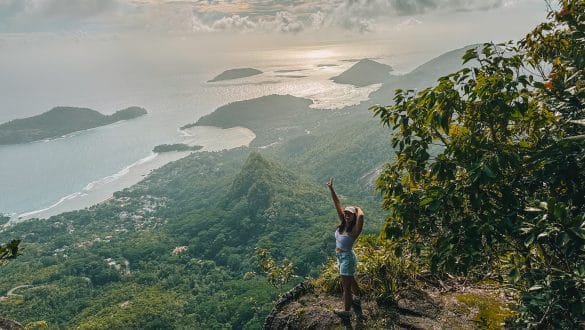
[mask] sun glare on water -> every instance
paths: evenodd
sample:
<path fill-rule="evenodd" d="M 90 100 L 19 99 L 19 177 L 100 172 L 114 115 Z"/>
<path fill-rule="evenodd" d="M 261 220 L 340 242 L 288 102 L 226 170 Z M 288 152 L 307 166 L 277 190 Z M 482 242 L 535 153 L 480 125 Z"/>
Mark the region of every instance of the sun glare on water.
<path fill-rule="evenodd" d="M 327 59 L 336 57 L 338 54 L 334 51 L 330 49 L 313 49 L 315 50 L 310 50 L 300 51 L 298 55 L 298 58 L 308 60 L 312 60 Z"/>

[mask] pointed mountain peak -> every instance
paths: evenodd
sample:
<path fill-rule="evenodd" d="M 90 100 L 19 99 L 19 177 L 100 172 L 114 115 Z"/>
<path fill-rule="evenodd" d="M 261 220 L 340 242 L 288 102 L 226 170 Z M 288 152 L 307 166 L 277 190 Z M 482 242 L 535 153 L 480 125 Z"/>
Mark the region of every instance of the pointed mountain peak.
<path fill-rule="evenodd" d="M 358 87 L 362 87 L 378 83 L 382 83 L 388 80 L 390 77 L 389 73 L 393 70 L 391 66 L 374 61 L 370 59 L 362 59 L 356 63 L 350 68 L 338 76 L 331 78 L 334 82 L 342 84 L 350 84 Z"/>
<path fill-rule="evenodd" d="M 268 189 L 273 186 L 281 186 L 289 184 L 290 179 L 292 178 L 293 174 L 279 165 L 266 159 L 257 152 L 252 152 L 248 157 L 241 170 L 232 183 L 232 185 L 228 193 L 228 200 L 235 200 L 247 195 L 254 186 L 261 186 L 265 189 Z"/>

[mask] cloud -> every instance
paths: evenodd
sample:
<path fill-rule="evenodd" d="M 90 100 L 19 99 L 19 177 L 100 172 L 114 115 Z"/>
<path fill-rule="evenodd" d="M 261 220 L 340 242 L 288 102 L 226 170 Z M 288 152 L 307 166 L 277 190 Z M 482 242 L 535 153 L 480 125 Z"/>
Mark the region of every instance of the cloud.
<path fill-rule="evenodd" d="M 248 16 L 233 15 L 224 17 L 215 21 L 208 27 L 210 31 L 221 31 L 244 32 L 256 31 L 267 32 L 298 33 L 304 29 L 304 24 L 296 19 L 297 18 L 290 13 L 286 12 L 277 12 L 274 17 L 261 18 L 256 20 Z"/>
<path fill-rule="evenodd" d="M 411 17 L 403 21 L 402 21 L 393 28 L 398 31 L 402 31 L 410 29 L 414 27 L 422 24 L 422 22 L 421 21 Z"/>
<path fill-rule="evenodd" d="M 509 0 L 360 0 L 349 0 L 346 2 L 359 3 L 363 6 L 377 7 L 380 9 L 386 9 L 397 15 L 410 15 L 421 14 L 433 11 L 456 11 L 487 10 L 496 8 L 508 5 Z"/>
<path fill-rule="evenodd" d="M 261 22 L 262 26 L 268 31 L 276 31 L 286 33 L 297 33 L 303 30 L 304 26 L 302 22 L 298 21 L 298 19 L 288 12 L 282 11 L 281 12 L 277 12 L 275 17 L 273 20 L 265 21 Z"/>
<path fill-rule="evenodd" d="M 217 30 L 224 31 L 234 31 L 232 30 L 241 31 L 248 31 L 255 30 L 258 24 L 250 19 L 249 17 L 242 17 L 238 15 L 233 15 L 228 17 L 224 17 L 214 22 L 210 28 L 212 30 L 219 31 Z"/>
<path fill-rule="evenodd" d="M 66 17 L 80 19 L 97 16 L 101 14 L 117 8 L 119 4 L 116 0 L 63 0 L 33 1 L 28 0 L 29 3 L 34 3 L 38 13 L 44 17 L 52 17 L 56 16 L 61 17 Z"/>
<path fill-rule="evenodd" d="M 190 30 L 194 32 L 209 32 L 213 31 L 213 28 L 210 27 L 199 20 L 196 16 L 192 16 L 191 19 L 191 28 Z"/>
<path fill-rule="evenodd" d="M 247 0 L 195 0 L 191 1 L 151 0 L 0 0 L 0 32 L 46 32 L 83 30 L 116 31 L 138 30 L 168 32 L 172 31 L 185 33 L 222 31 L 239 32 L 259 31 L 264 32 L 294 33 L 324 29 L 339 29 L 363 32 L 375 30 L 382 20 L 403 16 L 410 16 L 434 12 L 484 10 L 508 6 L 522 0 Z"/>
<path fill-rule="evenodd" d="M 500 7 L 506 7 L 520 0 L 338 0 L 330 3 L 331 4 L 312 16 L 313 22 L 313 26 L 339 27 L 350 30 L 361 32 L 366 32 L 374 30 L 378 21 L 394 17 L 417 15 L 435 12 L 440 12 L 488 10 Z"/>
<path fill-rule="evenodd" d="M 325 22 L 325 15 L 323 12 L 319 11 L 318 12 L 310 14 L 311 27 L 315 29 L 319 29 L 323 27 Z"/>
<path fill-rule="evenodd" d="M 67 29 L 74 29 L 84 25 L 90 25 L 99 21 L 102 16 L 115 13 L 121 4 L 116 0 L 0 0 L 0 31 L 13 31 L 17 32 L 26 31 L 51 31 Z"/>

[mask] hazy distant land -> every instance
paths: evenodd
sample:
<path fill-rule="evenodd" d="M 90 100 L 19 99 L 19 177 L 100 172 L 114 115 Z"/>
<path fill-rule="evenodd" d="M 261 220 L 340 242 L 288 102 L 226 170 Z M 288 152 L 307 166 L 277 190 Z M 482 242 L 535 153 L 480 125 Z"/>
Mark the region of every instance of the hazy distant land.
<path fill-rule="evenodd" d="M 111 124 L 118 121 L 131 119 L 147 114 L 146 110 L 139 107 L 131 107 L 118 111 L 111 115 L 104 115 L 94 110 L 86 108 L 68 107 L 56 107 L 44 113 L 36 116 L 20 119 L 16 119 L 0 125 L 0 145 L 17 144 L 31 142 L 59 137 L 64 135 L 83 130 Z"/>
<path fill-rule="evenodd" d="M 305 78 L 309 76 L 304 75 L 276 75 L 277 77 L 284 78 Z"/>
<path fill-rule="evenodd" d="M 210 82 L 223 81 L 248 77 L 260 74 L 264 73 L 263 72 L 259 70 L 252 68 L 236 68 L 238 69 L 233 69 L 227 70 L 223 72 L 211 80 L 207 81 Z"/>
<path fill-rule="evenodd" d="M 426 87 L 435 85 L 438 78 L 451 72 L 455 72 L 463 67 L 472 67 L 478 65 L 477 61 L 473 60 L 463 64 L 462 58 L 466 51 L 472 48 L 476 48 L 480 46 L 478 43 L 444 53 L 420 65 L 412 71 L 406 74 L 398 76 L 390 75 L 379 89 L 369 95 L 370 101 L 374 104 L 382 104 L 388 100 L 389 96 L 393 96 L 395 90 L 399 88 L 404 90 L 413 89 L 421 89 Z"/>
<path fill-rule="evenodd" d="M 306 69 L 285 69 L 281 70 L 276 70 L 273 72 L 278 73 L 289 73 L 302 71 L 306 71 Z"/>
<path fill-rule="evenodd" d="M 338 76 L 331 78 L 332 81 L 342 84 L 350 84 L 358 87 L 362 87 L 378 83 L 386 82 L 390 77 L 389 73 L 393 70 L 391 66 L 368 59 L 362 59 L 347 70 Z"/>

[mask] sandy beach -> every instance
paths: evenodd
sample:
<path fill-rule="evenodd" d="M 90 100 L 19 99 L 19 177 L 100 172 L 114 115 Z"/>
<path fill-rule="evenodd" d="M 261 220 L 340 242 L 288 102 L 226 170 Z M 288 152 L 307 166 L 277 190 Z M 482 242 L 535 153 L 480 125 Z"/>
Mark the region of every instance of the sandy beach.
<path fill-rule="evenodd" d="M 23 213 L 12 217 L 9 224 L 23 221 L 34 218 L 45 219 L 61 213 L 86 208 L 107 200 L 112 197 L 114 192 L 130 187 L 142 180 L 153 170 L 189 155 L 192 152 L 169 152 L 158 154 L 154 153 L 122 169 L 118 172 L 109 176 L 87 184 L 81 191 L 63 197 L 47 208 Z M 224 129 L 207 126 L 201 126 L 179 131 L 183 136 L 183 144 L 204 146 L 199 151 L 219 151 L 248 145 L 256 136 L 250 129 L 239 127 Z"/>

